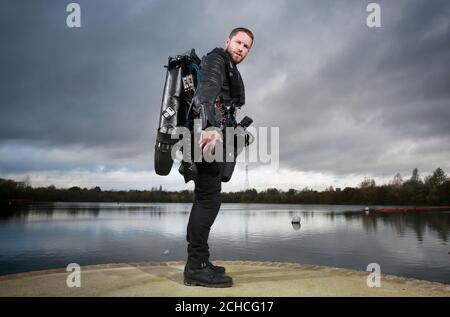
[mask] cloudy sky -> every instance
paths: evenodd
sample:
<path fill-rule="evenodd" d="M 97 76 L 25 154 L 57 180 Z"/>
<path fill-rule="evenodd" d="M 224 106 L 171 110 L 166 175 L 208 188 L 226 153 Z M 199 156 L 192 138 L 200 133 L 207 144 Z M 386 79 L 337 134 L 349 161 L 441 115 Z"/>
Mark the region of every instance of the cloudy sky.
<path fill-rule="evenodd" d="M 156 175 L 153 166 L 153 153 L 167 57 L 195 47 L 200 56 L 223 43 L 230 29 L 243 25 L 254 31 L 255 43 L 248 57 L 239 67 L 246 85 L 246 103 L 238 116 L 251 115 L 257 127 L 279 127 L 279 168 L 255 162 L 249 165 L 250 186 L 260 190 L 270 187 L 301 189 L 306 186 L 321 190 L 330 185 L 336 187 L 355 186 L 365 177 L 374 177 L 378 183 L 389 182 L 398 171 L 406 180 L 416 166 L 423 177 L 439 167 L 450 173 L 450 1 L 400 0 L 378 1 L 381 7 L 381 28 L 369 28 L 366 23 L 368 1 L 298 0 L 272 1 L 158 0 L 78 0 L 81 10 L 81 28 L 69 28 L 66 23 L 68 1 L 49 1 L 1 0 L 0 6 L 0 178 L 23 180 L 28 177 L 32 186 L 89 187 L 100 186 L 104 189 L 147 189 L 160 185 L 169 190 L 193 189 L 192 183 L 185 185 L 175 166 L 170 175 L 165 177 Z M 240 163 L 231 181 L 223 186 L 224 191 L 242 190 L 245 178 L 244 165 Z"/>

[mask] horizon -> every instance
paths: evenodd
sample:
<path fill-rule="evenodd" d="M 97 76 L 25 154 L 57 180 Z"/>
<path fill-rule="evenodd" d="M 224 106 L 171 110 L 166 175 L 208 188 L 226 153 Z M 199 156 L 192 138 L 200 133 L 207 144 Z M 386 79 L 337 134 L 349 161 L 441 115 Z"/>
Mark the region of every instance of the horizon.
<path fill-rule="evenodd" d="M 321 189 L 314 188 L 310 186 L 305 186 L 301 188 L 297 188 L 293 187 L 286 189 L 275 187 L 268 187 L 261 189 L 251 187 L 244 189 L 228 191 L 222 191 L 223 193 L 244 192 L 250 190 L 255 190 L 258 192 L 263 192 L 268 190 L 275 189 L 281 192 L 287 192 L 290 190 L 295 190 L 299 192 L 306 191 L 328 192 L 332 187 L 334 191 L 340 190 L 361 188 L 361 185 L 365 182 L 369 182 L 373 180 L 375 183 L 375 187 L 390 186 L 396 186 L 395 182 L 401 182 L 401 184 L 411 180 L 412 172 L 410 177 L 404 177 L 398 173 L 388 180 L 390 181 L 381 183 L 377 182 L 374 178 L 364 177 L 360 182 L 353 186 L 349 185 L 338 187 L 334 187 L 332 184 Z M 23 180 L 5 179 L 0 177 L 0 181 L 12 181 L 19 184 L 24 184 L 27 188 L 28 186 L 33 189 L 55 187 L 56 190 L 69 190 L 75 187 L 85 190 L 92 190 L 98 188 L 102 191 L 156 191 L 160 190 L 159 187 L 163 191 L 170 192 L 193 191 L 193 189 L 186 188 L 177 190 L 166 188 L 161 184 L 154 185 L 150 188 L 131 188 L 127 189 L 107 188 L 103 188 L 98 185 L 88 187 L 80 185 L 72 185 L 68 187 L 58 187 L 54 184 L 51 184 L 43 186 L 33 186 L 29 177 L 25 177 Z M 444 175 L 448 181 L 450 179 L 447 173 L 439 167 L 434 170 L 434 172 L 424 176 L 418 175 L 419 182 L 425 183 L 427 179 L 433 175 L 433 173 L 440 169 L 444 172 Z"/>
<path fill-rule="evenodd" d="M 26 179 L 35 186 L 92 187 L 120 190 L 149 188 L 160 185 L 173 191 L 194 190 L 193 182 L 185 184 L 175 163 L 169 176 L 157 176 L 154 170 L 154 148 L 168 57 L 195 48 L 200 56 L 223 44 L 231 29 L 241 24 L 253 31 L 256 41 L 244 62 L 238 65 L 246 86 L 246 103 L 238 113 L 238 120 L 247 115 L 253 119 L 255 127 L 279 127 L 279 168 L 259 162 L 249 164 L 248 176 L 250 187 L 260 190 L 267 188 L 283 189 L 311 187 L 315 189 L 355 187 L 367 176 L 379 184 L 388 183 L 398 172 L 405 180 L 416 167 L 422 176 L 431 174 L 434 166 L 450 172 L 450 93 L 450 58 L 450 2 L 443 0 L 428 2 L 417 0 L 379 1 L 381 25 L 374 27 L 369 22 L 368 2 L 340 1 L 301 1 L 289 0 L 282 2 L 251 0 L 243 2 L 239 9 L 219 1 L 154 1 L 138 0 L 128 3 L 117 0 L 77 1 L 81 9 L 79 27 L 69 24 L 68 2 L 41 0 L 31 2 L 1 1 L 0 8 L 2 49 L 0 53 L 0 177 L 20 181 Z M 246 181 L 245 166 L 239 163 L 230 182 L 222 184 L 223 192 L 241 191 Z M 187 20 L 186 17 L 208 15 L 210 19 Z"/>

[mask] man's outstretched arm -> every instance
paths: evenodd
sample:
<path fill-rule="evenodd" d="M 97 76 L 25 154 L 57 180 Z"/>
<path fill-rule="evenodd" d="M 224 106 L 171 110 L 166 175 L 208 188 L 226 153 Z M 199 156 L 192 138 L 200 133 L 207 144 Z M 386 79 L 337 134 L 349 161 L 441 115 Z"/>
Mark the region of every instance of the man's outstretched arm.
<path fill-rule="evenodd" d="M 220 92 L 225 79 L 226 74 L 225 61 L 221 56 L 215 53 L 212 53 L 203 59 L 202 75 L 193 99 L 195 112 L 199 113 L 202 125 L 202 130 L 204 130 L 209 127 L 218 127 L 215 117 L 215 105 L 216 99 Z M 202 131 L 200 139 L 199 144 L 204 150 L 213 154 L 216 142 L 223 142 L 220 134 L 216 131 Z"/>
<path fill-rule="evenodd" d="M 200 118 L 202 121 L 202 128 L 203 130 L 211 126 L 217 127 L 218 125 L 215 118 L 215 105 L 216 99 L 220 92 L 226 76 L 225 61 L 219 54 L 213 53 L 204 58 L 202 68 L 202 75 L 193 99 L 194 107 L 195 111 L 200 114 Z"/>

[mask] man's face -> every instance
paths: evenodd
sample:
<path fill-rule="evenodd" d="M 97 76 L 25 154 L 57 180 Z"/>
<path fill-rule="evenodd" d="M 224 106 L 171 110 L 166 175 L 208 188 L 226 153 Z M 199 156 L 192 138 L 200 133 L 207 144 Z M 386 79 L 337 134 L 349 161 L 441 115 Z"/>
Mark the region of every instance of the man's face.
<path fill-rule="evenodd" d="M 226 50 L 235 64 L 238 64 L 244 60 L 250 49 L 252 44 L 252 39 L 247 33 L 243 32 L 239 32 L 231 38 L 227 38 L 225 43 L 226 45 Z"/>

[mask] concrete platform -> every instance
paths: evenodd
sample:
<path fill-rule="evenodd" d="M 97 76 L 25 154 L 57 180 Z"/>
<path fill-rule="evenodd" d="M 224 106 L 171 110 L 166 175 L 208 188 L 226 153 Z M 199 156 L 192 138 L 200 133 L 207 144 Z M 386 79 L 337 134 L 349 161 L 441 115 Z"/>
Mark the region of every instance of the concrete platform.
<path fill-rule="evenodd" d="M 386 275 L 381 275 L 381 288 L 369 288 L 365 282 L 370 272 L 363 272 L 327 267 L 286 263 L 264 262 L 230 261 L 218 261 L 214 263 L 226 266 L 227 271 L 234 281 L 234 286 L 230 288 L 217 289 L 201 287 L 191 287 L 183 285 L 183 262 L 134 263 L 99 265 L 81 267 L 81 288 L 67 288 L 66 279 L 70 273 L 63 269 L 42 271 L 0 276 L 0 296 L 169 296 L 173 297 L 208 296 L 225 297 L 229 296 L 240 297 L 331 296 L 380 296 L 384 297 L 395 296 L 450 296 L 450 285 L 422 281 Z"/>

